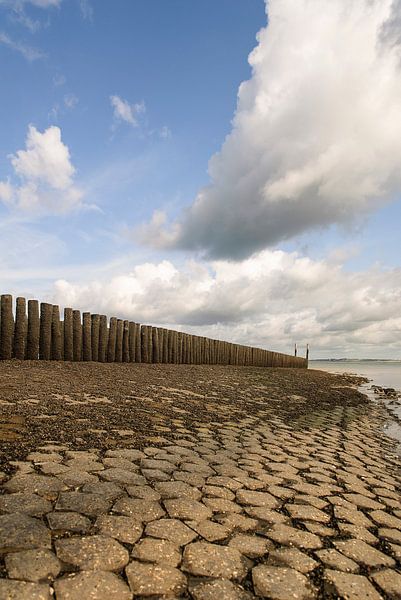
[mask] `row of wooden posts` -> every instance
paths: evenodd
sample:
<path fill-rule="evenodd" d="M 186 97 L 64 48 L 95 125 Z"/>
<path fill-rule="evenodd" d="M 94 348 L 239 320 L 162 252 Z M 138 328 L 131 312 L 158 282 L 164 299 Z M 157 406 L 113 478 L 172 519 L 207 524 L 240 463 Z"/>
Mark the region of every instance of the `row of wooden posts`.
<path fill-rule="evenodd" d="M 112 317 L 109 319 L 104 315 L 83 312 L 81 320 L 81 311 L 66 307 L 61 321 L 59 306 L 18 297 L 14 309 L 12 295 L 5 294 L 0 296 L 0 360 L 10 359 L 83 361 L 194 364 L 214 364 L 273 367 L 271 366 L 307 368 L 307 361 L 302 358 L 194 335 L 158 327 L 154 327 Z"/>

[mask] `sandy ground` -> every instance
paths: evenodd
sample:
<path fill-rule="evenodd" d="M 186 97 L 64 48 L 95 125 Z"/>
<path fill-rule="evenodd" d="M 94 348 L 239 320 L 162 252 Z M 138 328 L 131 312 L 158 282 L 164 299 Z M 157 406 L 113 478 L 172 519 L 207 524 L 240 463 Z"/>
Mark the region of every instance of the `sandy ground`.
<path fill-rule="evenodd" d="M 0 363 L 0 469 L 3 473 L 0 500 L 0 598 L 46 598 L 55 593 L 58 600 L 78 598 L 191 597 L 196 600 L 262 597 L 279 599 L 298 598 L 401 598 L 401 544 L 400 459 L 395 452 L 395 443 L 381 433 L 388 415 L 355 389 L 356 379 L 317 371 L 209 366 L 28 362 L 11 361 Z"/>

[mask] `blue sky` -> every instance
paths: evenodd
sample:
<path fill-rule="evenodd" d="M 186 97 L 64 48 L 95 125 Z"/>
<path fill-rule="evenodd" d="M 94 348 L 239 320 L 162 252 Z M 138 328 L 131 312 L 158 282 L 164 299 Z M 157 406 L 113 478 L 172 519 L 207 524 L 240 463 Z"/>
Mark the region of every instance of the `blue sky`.
<path fill-rule="evenodd" d="M 302 0 L 294 11 L 289 0 L 271 0 L 268 5 L 269 25 L 264 0 L 113 0 L 0 0 L 0 251 L 0 275 L 4 291 L 122 316 L 286 351 L 296 342 L 315 346 L 315 356 L 401 356 L 399 311 L 401 292 L 399 225 L 401 214 L 398 144 L 401 123 L 390 118 L 401 97 L 395 81 L 395 2 L 384 0 L 369 15 L 366 0 L 355 0 L 354 12 L 345 10 L 346 0 L 325 0 L 327 11 L 319 10 L 319 2 Z M 374 97 L 370 77 L 384 83 Z M 341 49 L 333 33 L 344 28 Z M 331 311 L 327 306 L 326 294 L 333 296 Z M 382 45 L 380 57 L 375 49 L 378 39 Z"/>

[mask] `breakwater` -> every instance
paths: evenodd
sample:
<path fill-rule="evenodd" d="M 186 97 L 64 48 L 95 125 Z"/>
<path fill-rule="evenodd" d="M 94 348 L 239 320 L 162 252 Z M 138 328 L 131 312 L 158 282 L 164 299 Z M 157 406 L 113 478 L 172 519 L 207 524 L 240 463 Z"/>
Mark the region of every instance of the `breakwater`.
<path fill-rule="evenodd" d="M 14 305 L 12 296 L 4 293 L 0 298 L 0 360 L 8 360 L 14 358 L 22 360 L 52 360 L 151 363 L 236 365 L 245 366 L 307 368 L 307 360 L 303 358 L 254 347 L 246 346 L 149 325 L 144 325 L 131 321 L 88 312 L 81 312 L 72 308 L 64 308 L 62 320 L 59 306 L 37 300 L 18 297 Z"/>

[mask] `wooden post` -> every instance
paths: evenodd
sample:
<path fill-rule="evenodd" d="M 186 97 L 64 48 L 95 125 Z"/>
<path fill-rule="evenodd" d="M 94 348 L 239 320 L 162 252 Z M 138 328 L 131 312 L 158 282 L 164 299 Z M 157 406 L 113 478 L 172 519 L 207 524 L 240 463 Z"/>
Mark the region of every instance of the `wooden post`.
<path fill-rule="evenodd" d="M 151 328 L 152 332 L 152 347 L 153 345 L 152 362 L 155 363 L 159 363 L 160 361 L 159 343 L 158 328 L 154 327 Z"/>
<path fill-rule="evenodd" d="M 88 312 L 83 312 L 83 322 L 82 326 L 83 336 L 83 361 L 92 361 L 92 352 L 91 329 L 91 314 Z"/>
<path fill-rule="evenodd" d="M 295 342 L 295 345 L 294 356 L 297 357 L 297 345 Z"/>
<path fill-rule="evenodd" d="M 149 348 L 148 337 L 149 333 L 148 328 L 146 325 L 142 325 L 141 328 L 141 352 L 142 362 L 147 363 L 149 362 L 148 350 Z"/>
<path fill-rule="evenodd" d="M 51 360 L 62 360 L 62 355 L 60 318 L 60 313 L 58 305 L 53 305 L 52 310 L 51 336 Z"/>
<path fill-rule="evenodd" d="M 39 352 L 39 333 L 40 329 L 39 312 L 39 304 L 37 300 L 28 300 L 28 324 L 27 347 L 27 359 L 32 360 L 37 360 Z"/>
<path fill-rule="evenodd" d="M 91 345 L 92 361 L 98 362 L 99 358 L 99 342 L 100 320 L 100 314 L 91 314 Z"/>
<path fill-rule="evenodd" d="M 163 363 L 167 363 L 169 362 L 168 357 L 168 330 L 164 328 L 163 331 Z"/>
<path fill-rule="evenodd" d="M 68 361 L 72 361 L 74 359 L 73 350 L 73 308 L 65 308 L 64 311 L 64 360 Z"/>
<path fill-rule="evenodd" d="M 309 359 L 309 344 L 307 344 L 306 349 L 306 361 L 310 360 Z"/>
<path fill-rule="evenodd" d="M 14 321 L 12 309 L 12 295 L 5 294 L 1 296 L 0 339 L 0 358 L 3 360 L 8 360 L 12 358 L 14 331 Z"/>
<path fill-rule="evenodd" d="M 167 362 L 171 364 L 173 361 L 173 334 L 172 330 L 167 330 L 167 336 L 168 354 L 168 358 Z"/>
<path fill-rule="evenodd" d="M 103 363 L 106 362 L 107 355 L 108 341 L 108 333 L 107 320 L 107 316 L 103 315 L 100 315 L 99 324 L 99 344 L 98 357 L 98 361 Z"/>
<path fill-rule="evenodd" d="M 73 310 L 73 361 L 82 361 L 82 332 L 81 315 L 79 310 Z"/>
<path fill-rule="evenodd" d="M 140 324 L 135 324 L 136 333 L 135 338 L 135 343 L 136 347 L 135 352 L 135 360 L 138 364 L 142 362 L 141 347 L 141 328 Z"/>
<path fill-rule="evenodd" d="M 130 362 L 130 356 L 129 335 L 129 321 L 124 319 L 123 324 L 123 357 L 122 355 L 123 362 Z"/>
<path fill-rule="evenodd" d="M 116 346 L 115 361 L 120 363 L 123 359 L 123 343 L 124 325 L 124 321 L 121 319 L 117 319 L 116 342 Z"/>
<path fill-rule="evenodd" d="M 40 327 L 39 350 L 39 358 L 42 360 L 51 360 L 51 338 L 52 320 L 53 306 L 48 303 L 40 303 Z"/>
<path fill-rule="evenodd" d="M 111 317 L 109 324 L 109 331 L 107 351 L 107 362 L 115 362 L 116 358 L 116 352 L 117 330 L 117 317 Z"/>
<path fill-rule="evenodd" d="M 136 362 L 136 324 L 133 322 L 129 322 L 128 327 L 128 337 L 129 357 L 129 361 L 132 362 Z"/>
<path fill-rule="evenodd" d="M 15 357 L 20 360 L 24 360 L 26 355 L 27 333 L 26 299 L 18 296 L 16 302 L 16 315 L 14 337 L 14 351 L 13 353 Z"/>

